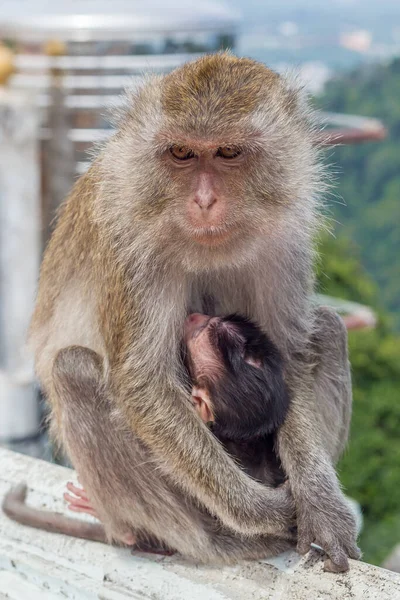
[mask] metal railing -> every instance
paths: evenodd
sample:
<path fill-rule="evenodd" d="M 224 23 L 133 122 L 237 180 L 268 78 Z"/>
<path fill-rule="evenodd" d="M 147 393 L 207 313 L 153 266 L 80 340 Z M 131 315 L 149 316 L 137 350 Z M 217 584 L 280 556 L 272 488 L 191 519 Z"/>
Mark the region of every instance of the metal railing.
<path fill-rule="evenodd" d="M 316 136 L 316 143 L 324 145 L 352 144 L 383 140 L 387 135 L 387 131 L 381 121 L 367 117 L 337 113 L 321 112 L 321 118 L 326 127 L 321 133 Z"/>

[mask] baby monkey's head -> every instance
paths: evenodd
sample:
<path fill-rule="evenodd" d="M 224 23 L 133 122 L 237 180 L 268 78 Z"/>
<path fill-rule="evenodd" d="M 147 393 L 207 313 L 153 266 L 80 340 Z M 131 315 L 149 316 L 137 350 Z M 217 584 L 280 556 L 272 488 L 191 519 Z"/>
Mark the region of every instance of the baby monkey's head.
<path fill-rule="evenodd" d="M 218 437 L 234 441 L 246 441 L 274 432 L 284 421 L 289 405 L 289 394 L 283 378 L 283 360 L 277 348 L 255 323 L 242 316 L 212 317 L 196 313 L 188 316 L 185 323 L 185 362 L 192 381 L 192 403 L 204 422 L 211 423 L 213 432 Z"/>

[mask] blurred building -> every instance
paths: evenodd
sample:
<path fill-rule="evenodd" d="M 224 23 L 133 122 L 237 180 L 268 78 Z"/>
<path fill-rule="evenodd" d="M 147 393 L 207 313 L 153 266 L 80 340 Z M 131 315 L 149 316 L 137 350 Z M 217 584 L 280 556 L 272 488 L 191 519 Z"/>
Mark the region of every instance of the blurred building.
<path fill-rule="evenodd" d="M 221 2 L 205 1 L 196 4 L 177 1 L 99 0 L 2 0 L 0 4 L 0 40 L 15 51 L 15 73 L 11 75 L 0 101 L 4 125 L 15 141 L 11 152 L 4 142 L 0 159 L 0 207 L 7 216 L 0 223 L 1 258 L 0 271 L 0 444 L 32 454 L 41 454 L 38 407 L 30 361 L 25 358 L 23 350 L 26 328 L 30 317 L 41 252 L 40 247 L 48 237 L 56 209 L 67 194 L 77 176 L 85 171 L 89 163 L 88 150 L 111 135 L 108 111 L 121 103 L 121 92 L 126 86 L 133 87 L 144 72 L 164 73 L 201 54 L 235 47 L 238 19 L 233 10 Z M 21 117 L 36 119 L 39 107 L 39 153 L 37 149 L 37 133 L 23 142 L 25 155 L 16 137 L 25 135 L 27 123 Z M 2 62 L 5 76 L 13 71 L 3 47 Z M 42 220 L 31 218 L 34 208 Z M 23 162 L 27 151 L 31 160 Z"/>
<path fill-rule="evenodd" d="M 234 48 L 238 21 L 238 17 L 232 9 L 220 2 L 183 3 L 176 0 L 150 0 L 143 2 L 136 0 L 59 0 L 51 3 L 45 0 L 2 0 L 0 12 L 0 40 L 6 41 L 16 50 L 16 72 L 8 84 L 11 88 L 29 91 L 36 95 L 43 114 L 42 141 L 43 161 L 50 163 L 44 166 L 44 214 L 52 212 L 72 184 L 74 175 L 85 171 L 89 159 L 87 150 L 108 136 L 110 124 L 107 114 L 110 107 L 116 107 L 121 101 L 121 92 L 128 84 L 131 88 L 144 72 L 166 72 L 202 53 Z M 49 172 L 53 178 L 54 171 L 59 181 L 49 181 Z M 57 164 L 53 164 L 57 156 L 61 158 Z"/>

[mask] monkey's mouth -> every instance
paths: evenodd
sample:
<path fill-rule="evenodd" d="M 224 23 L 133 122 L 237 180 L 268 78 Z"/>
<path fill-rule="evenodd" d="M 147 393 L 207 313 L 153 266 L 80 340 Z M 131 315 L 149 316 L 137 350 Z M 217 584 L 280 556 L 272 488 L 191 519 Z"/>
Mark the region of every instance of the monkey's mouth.
<path fill-rule="evenodd" d="M 234 227 L 207 226 L 209 227 L 200 227 L 192 228 L 190 233 L 193 240 L 198 243 L 204 246 L 217 246 L 227 242 L 231 239 L 234 233 Z"/>

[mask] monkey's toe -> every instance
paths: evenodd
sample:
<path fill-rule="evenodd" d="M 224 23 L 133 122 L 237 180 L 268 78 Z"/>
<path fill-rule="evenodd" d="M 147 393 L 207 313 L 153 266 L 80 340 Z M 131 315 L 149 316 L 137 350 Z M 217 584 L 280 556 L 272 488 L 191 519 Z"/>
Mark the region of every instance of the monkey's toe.
<path fill-rule="evenodd" d="M 340 562 L 334 562 L 329 558 L 326 559 L 324 563 L 324 571 L 327 572 L 336 573 L 340 573 L 345 572 L 349 570 L 349 563 L 347 558 L 346 558 L 344 554 L 343 557 L 338 561 Z"/>

